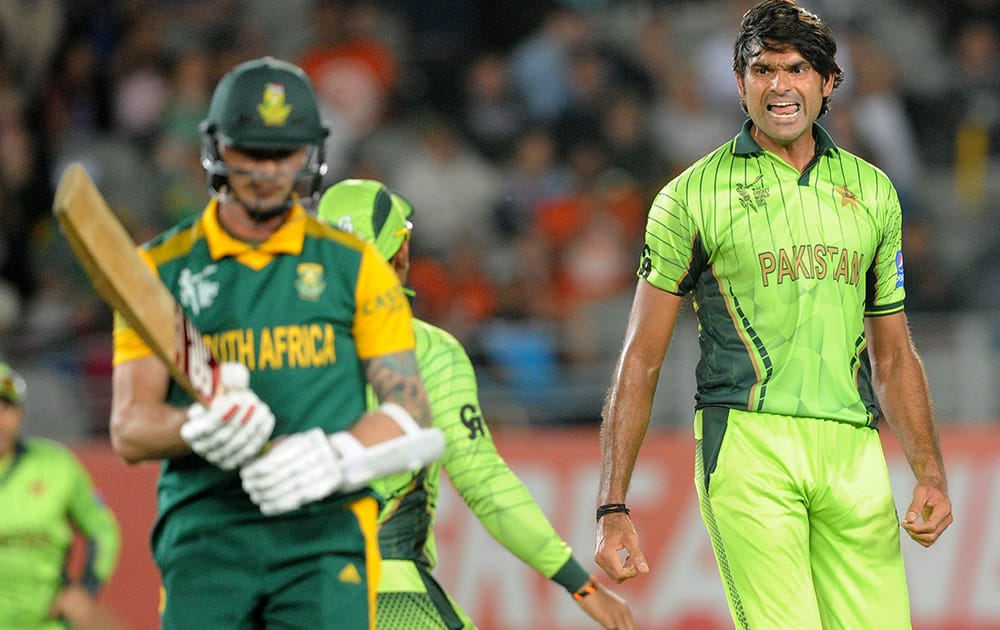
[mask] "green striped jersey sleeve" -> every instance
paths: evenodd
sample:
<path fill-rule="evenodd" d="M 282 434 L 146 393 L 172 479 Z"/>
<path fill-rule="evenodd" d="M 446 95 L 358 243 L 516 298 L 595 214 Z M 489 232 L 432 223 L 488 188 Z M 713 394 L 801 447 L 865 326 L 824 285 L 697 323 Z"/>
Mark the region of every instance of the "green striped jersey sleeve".
<path fill-rule="evenodd" d="M 883 237 L 878 246 L 873 264 L 868 277 L 865 316 L 874 316 L 891 314 L 902 310 L 905 295 L 902 241 L 902 212 L 897 193 L 886 176 L 879 171 L 874 171 L 882 177 L 876 179 L 876 189 L 880 195 L 878 216 L 883 226 Z"/>
<path fill-rule="evenodd" d="M 418 362 L 425 381 L 435 426 L 446 435 L 446 450 L 442 462 L 454 487 L 485 528 L 500 544 L 547 578 L 552 578 L 565 566 L 571 555 L 571 549 L 559 536 L 525 486 L 498 453 L 480 407 L 475 376 L 471 362 L 458 341 L 446 331 L 424 324 L 418 331 Z M 420 335 L 430 335 L 429 343 L 420 343 Z"/>
<path fill-rule="evenodd" d="M 692 272 L 696 263 L 697 239 L 698 233 L 696 225 L 677 191 L 677 187 L 682 180 L 676 179 L 666 186 L 656 195 L 648 214 L 643 251 L 638 274 L 659 289 L 679 295 L 687 294 L 693 287 Z"/>

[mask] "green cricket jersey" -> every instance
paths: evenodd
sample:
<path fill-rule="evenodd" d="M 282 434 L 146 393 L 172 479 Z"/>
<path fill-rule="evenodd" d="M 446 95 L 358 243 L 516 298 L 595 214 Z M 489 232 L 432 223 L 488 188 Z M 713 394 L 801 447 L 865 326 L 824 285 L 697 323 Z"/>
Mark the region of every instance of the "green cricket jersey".
<path fill-rule="evenodd" d="M 453 485 L 489 533 L 506 548 L 547 578 L 552 578 L 572 592 L 584 584 L 589 575 L 572 557 L 572 550 L 558 535 L 527 489 L 498 453 L 479 405 L 477 383 L 472 365 L 462 346 L 449 332 L 414 318 L 413 327 L 416 339 L 416 356 L 428 396 L 434 426 L 445 434 L 446 446 L 443 457 L 419 472 L 393 475 L 376 481 L 373 486 L 386 500 L 380 516 L 379 543 L 383 558 L 410 560 L 429 570 L 435 566 L 437 557 L 433 533 L 433 523 L 438 497 L 441 467 L 446 470 Z M 383 566 L 382 585 L 392 580 L 389 566 Z M 378 403 L 369 390 L 369 406 Z"/>
<path fill-rule="evenodd" d="M 87 539 L 87 551 L 81 583 L 95 595 L 116 567 L 121 544 L 119 525 L 114 515 L 95 492 L 90 476 L 76 457 L 61 444 L 43 438 L 26 438 L 18 441 L 13 458 L 0 464 L 0 628 L 36 629 L 64 627 L 61 622 L 48 619 L 49 609 L 56 594 L 63 588 L 68 554 L 76 529 Z"/>
<path fill-rule="evenodd" d="M 365 410 L 365 383 L 361 359 L 414 349 L 410 308 L 396 275 L 372 245 L 321 223 L 296 206 L 282 227 L 262 243 L 252 245 L 230 237 L 218 222 L 214 199 L 200 216 L 190 218 L 141 247 L 140 253 L 177 299 L 219 360 L 241 362 L 249 368 L 252 389 L 269 405 L 276 418 L 274 437 L 320 427 L 328 434 L 350 428 Z M 228 523 L 264 519 L 242 488 L 238 471 L 224 471 L 195 455 L 164 461 L 158 487 L 158 517 L 153 540 L 158 553 L 165 553 L 184 537 Z M 366 490 L 346 496 L 338 494 L 290 513 L 268 518 L 279 531 L 286 531 L 289 549 L 299 544 L 299 553 L 318 552 L 341 543 L 321 532 L 316 519 L 325 519 L 334 527 L 327 513 L 344 513 L 345 505 L 370 492 Z M 119 316 L 115 332 L 115 363 L 151 353 L 135 332 Z M 189 396 L 173 382 L 167 400 L 176 406 L 191 403 Z M 165 535 L 166 522 L 176 515 L 180 518 Z M 300 521 L 313 518 L 308 528 Z"/>
<path fill-rule="evenodd" d="M 872 387 L 863 318 L 902 311 L 904 295 L 900 206 L 894 186 L 882 171 L 837 146 L 822 127 L 814 125 L 817 154 L 803 174 L 756 143 L 751 136 L 749 119 L 737 137 L 697 162 L 665 186 L 655 198 L 649 214 L 639 275 L 660 289 L 680 295 L 692 292 L 700 329 L 701 359 L 697 368 L 696 407 L 721 406 L 784 415 L 830 419 L 858 425 L 874 425 L 881 413 Z"/>

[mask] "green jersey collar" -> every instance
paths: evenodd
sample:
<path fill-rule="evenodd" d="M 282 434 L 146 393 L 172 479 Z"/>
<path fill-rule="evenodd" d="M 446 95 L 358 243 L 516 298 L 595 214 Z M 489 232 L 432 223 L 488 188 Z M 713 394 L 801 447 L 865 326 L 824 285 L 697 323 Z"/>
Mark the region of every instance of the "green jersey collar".
<path fill-rule="evenodd" d="M 733 151 L 735 155 L 747 155 L 759 152 L 763 150 L 752 136 L 751 129 L 753 123 L 751 119 L 747 118 L 742 127 L 741 130 L 734 140 Z M 838 149 L 830 134 L 818 123 L 813 123 L 813 135 L 816 141 L 816 157 Z"/>

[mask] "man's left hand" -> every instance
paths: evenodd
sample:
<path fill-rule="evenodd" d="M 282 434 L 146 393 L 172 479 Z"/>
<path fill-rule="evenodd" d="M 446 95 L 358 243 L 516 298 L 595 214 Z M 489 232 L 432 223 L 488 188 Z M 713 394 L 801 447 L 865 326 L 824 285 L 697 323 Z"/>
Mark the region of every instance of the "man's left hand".
<path fill-rule="evenodd" d="M 337 490 L 343 482 L 343 468 L 338 454 L 330 443 L 329 436 L 317 427 L 307 431 L 286 436 L 274 441 L 265 453 L 241 468 L 240 473 L 244 489 L 265 516 L 291 511 L 309 503 L 323 499 Z"/>

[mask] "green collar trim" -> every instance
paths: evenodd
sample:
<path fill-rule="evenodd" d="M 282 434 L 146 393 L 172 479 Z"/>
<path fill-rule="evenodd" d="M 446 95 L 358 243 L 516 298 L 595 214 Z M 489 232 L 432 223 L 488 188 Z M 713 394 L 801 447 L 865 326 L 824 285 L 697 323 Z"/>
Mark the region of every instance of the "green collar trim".
<path fill-rule="evenodd" d="M 737 155 L 748 155 L 757 153 L 763 150 L 753 137 L 751 131 L 753 124 L 751 119 L 747 118 L 743 124 L 741 130 L 734 140 L 733 149 L 733 153 Z M 816 156 L 824 155 L 828 152 L 837 152 L 838 148 L 831 136 L 822 126 L 817 123 L 813 123 L 813 136 L 816 142 Z"/>

